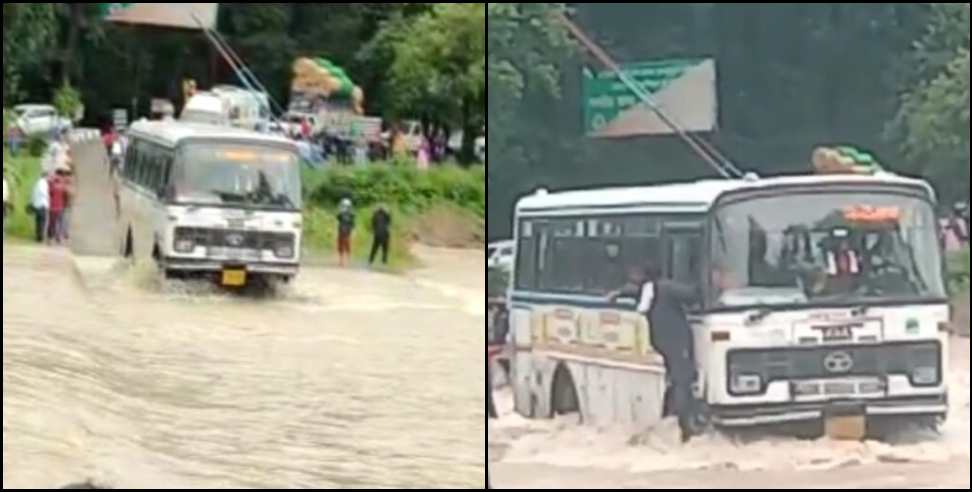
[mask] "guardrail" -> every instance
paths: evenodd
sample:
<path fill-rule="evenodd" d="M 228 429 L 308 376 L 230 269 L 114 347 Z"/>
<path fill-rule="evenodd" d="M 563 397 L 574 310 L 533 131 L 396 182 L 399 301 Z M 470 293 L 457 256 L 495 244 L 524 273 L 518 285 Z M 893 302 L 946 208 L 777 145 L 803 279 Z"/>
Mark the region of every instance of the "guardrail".
<path fill-rule="evenodd" d="M 70 144 L 76 144 L 85 143 L 93 141 L 99 141 L 101 138 L 101 133 L 98 129 L 79 128 L 71 131 L 68 137 Z"/>

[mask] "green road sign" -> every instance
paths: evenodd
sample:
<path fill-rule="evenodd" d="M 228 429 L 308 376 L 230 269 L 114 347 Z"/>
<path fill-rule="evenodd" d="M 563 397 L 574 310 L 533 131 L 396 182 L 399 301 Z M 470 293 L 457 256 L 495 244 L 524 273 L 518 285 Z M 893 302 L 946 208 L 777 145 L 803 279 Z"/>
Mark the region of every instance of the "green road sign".
<path fill-rule="evenodd" d="M 122 10 L 129 8 L 135 4 L 131 3 L 97 3 L 96 6 L 100 15 L 103 17 L 107 17 L 112 15 Z"/>
<path fill-rule="evenodd" d="M 612 71 L 593 72 L 584 68 L 583 79 L 583 112 L 585 131 L 588 135 L 596 136 L 620 116 L 641 103 L 635 93 Z M 712 60 L 700 59 L 683 59 L 635 63 L 622 66 L 622 70 L 636 83 L 654 97 L 669 87 L 672 83 L 686 75 L 690 71 Z"/>

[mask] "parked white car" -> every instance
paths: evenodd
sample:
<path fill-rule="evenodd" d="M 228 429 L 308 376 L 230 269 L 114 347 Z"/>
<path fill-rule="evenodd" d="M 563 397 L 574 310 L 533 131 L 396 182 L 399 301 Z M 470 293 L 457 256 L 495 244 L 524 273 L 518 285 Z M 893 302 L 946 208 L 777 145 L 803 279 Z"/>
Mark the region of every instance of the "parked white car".
<path fill-rule="evenodd" d="M 486 163 L 486 137 L 481 137 L 476 140 L 476 155 L 480 162 Z"/>
<path fill-rule="evenodd" d="M 448 142 L 448 150 L 453 155 L 459 155 L 461 151 L 463 142 L 463 131 L 457 131 L 452 134 Z M 480 136 L 474 140 L 474 154 L 478 160 L 485 163 L 486 141 L 485 136 Z"/>
<path fill-rule="evenodd" d="M 487 269 L 496 269 L 510 273 L 513 269 L 515 254 L 514 241 L 499 241 L 501 242 L 492 243 L 487 246 Z"/>
<path fill-rule="evenodd" d="M 16 124 L 27 137 L 51 135 L 60 131 L 71 129 L 73 125 L 69 119 L 59 116 L 56 109 L 52 105 L 29 104 L 14 106 L 13 110 L 16 120 Z"/>

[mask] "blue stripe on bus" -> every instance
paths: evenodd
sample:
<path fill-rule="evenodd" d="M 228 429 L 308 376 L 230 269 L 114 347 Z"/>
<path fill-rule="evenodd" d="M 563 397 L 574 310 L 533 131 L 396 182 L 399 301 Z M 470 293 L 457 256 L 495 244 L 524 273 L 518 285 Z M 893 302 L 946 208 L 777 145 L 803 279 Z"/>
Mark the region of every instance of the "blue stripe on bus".
<path fill-rule="evenodd" d="M 574 307 L 592 309 L 609 309 L 617 311 L 623 311 L 636 312 L 636 306 L 632 304 L 620 304 L 603 300 L 595 301 L 569 296 L 554 296 L 550 295 L 534 296 L 527 294 L 514 294 L 511 299 L 512 304 L 529 305 L 552 305 Z"/>

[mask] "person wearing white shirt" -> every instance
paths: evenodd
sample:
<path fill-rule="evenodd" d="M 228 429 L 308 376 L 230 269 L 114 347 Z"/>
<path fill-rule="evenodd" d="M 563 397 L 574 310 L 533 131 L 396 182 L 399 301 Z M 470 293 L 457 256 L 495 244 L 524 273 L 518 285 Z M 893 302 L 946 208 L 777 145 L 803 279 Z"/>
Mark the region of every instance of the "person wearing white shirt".
<path fill-rule="evenodd" d="M 5 233 L 6 221 L 7 216 L 10 208 L 10 195 L 8 183 L 4 173 L 3 180 L 3 229 Z"/>
<path fill-rule="evenodd" d="M 666 412 L 677 414 L 683 442 L 689 441 L 695 432 L 697 406 L 691 388 L 697 377 L 695 365 L 692 330 L 688 321 L 687 308 L 698 302 L 700 296 L 697 288 L 683 285 L 663 278 L 661 271 L 654 265 L 649 263 L 644 266 L 637 266 L 629 269 L 627 282 L 623 288 L 608 295 L 609 302 L 616 302 L 620 298 L 637 299 L 636 311 L 645 317 L 648 323 L 649 339 L 655 350 L 663 356 L 669 385 L 665 398 Z"/>
<path fill-rule="evenodd" d="M 49 183 L 47 177 L 47 173 L 43 173 L 34 186 L 31 197 L 30 207 L 35 217 L 35 238 L 38 243 L 42 243 L 46 240 L 48 224 L 48 216 L 50 205 L 50 194 Z"/>

